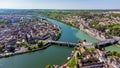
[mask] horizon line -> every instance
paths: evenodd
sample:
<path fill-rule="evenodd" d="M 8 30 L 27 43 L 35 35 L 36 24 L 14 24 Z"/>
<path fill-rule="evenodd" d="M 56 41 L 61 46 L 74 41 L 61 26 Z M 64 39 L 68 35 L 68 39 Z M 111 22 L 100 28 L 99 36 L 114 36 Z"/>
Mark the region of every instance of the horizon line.
<path fill-rule="evenodd" d="M 120 9 L 111 9 L 113 8 L 109 9 L 110 8 L 104 9 L 105 8 L 101 9 L 97 8 L 99 9 L 94 8 L 96 9 L 61 9 L 57 8 L 59 9 L 56 9 L 52 8 L 54 9 L 50 8 L 52 9 L 44 8 L 46 9 L 40 8 L 0 8 L 0 10 L 4 10 L 2 9 L 6 10 L 4 9 L 8 10 L 6 9 L 13 10 L 20 10 L 18 9 L 23 10 L 120 10 Z"/>

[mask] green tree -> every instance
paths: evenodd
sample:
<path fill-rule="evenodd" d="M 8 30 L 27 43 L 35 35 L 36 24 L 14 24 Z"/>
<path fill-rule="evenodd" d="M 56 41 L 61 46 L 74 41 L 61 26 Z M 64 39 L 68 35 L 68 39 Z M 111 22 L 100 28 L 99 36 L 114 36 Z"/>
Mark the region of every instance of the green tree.
<path fill-rule="evenodd" d="M 39 48 L 43 47 L 43 42 L 41 41 L 40 40 L 37 44 Z"/>
<path fill-rule="evenodd" d="M 120 57 L 120 53 L 117 53 L 117 56 Z"/>
<path fill-rule="evenodd" d="M 99 48 L 97 44 L 94 44 L 94 48 L 98 49 Z"/>
<path fill-rule="evenodd" d="M 80 57 L 80 55 L 81 54 L 77 53 L 77 57 Z"/>
<path fill-rule="evenodd" d="M 78 43 L 81 43 L 81 40 L 78 40 Z"/>
<path fill-rule="evenodd" d="M 46 68 L 53 68 L 53 66 L 49 65 L 47 65 Z"/>
<path fill-rule="evenodd" d="M 117 52 L 116 51 L 112 51 L 112 56 L 116 56 L 117 54 Z"/>
<path fill-rule="evenodd" d="M 86 42 L 86 40 L 82 40 L 85 42 Z"/>
<path fill-rule="evenodd" d="M 79 64 L 77 63 L 76 67 L 79 68 L 80 68 Z"/>

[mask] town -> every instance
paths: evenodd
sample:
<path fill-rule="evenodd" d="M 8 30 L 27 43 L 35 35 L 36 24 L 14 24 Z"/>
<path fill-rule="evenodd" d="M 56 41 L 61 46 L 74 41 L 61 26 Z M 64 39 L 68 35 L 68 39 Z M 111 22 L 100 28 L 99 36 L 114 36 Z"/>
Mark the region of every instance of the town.
<path fill-rule="evenodd" d="M 120 0 L 0 0 L 0 68 L 120 68 Z"/>
<path fill-rule="evenodd" d="M 41 44 L 43 43 L 38 40 L 57 40 L 58 36 L 59 38 L 60 32 L 61 29 L 57 26 L 43 19 L 31 16 L 19 15 L 0 15 L 0 21 L 8 21 L 6 22 L 1 23 L 3 22 L 1 22 L 0 27 L 0 57 L 2 57 L 16 54 L 26 52 L 31 50 L 32 49 L 37 49 L 41 48 Z M 45 45 L 48 43 L 43 44 Z"/>
<path fill-rule="evenodd" d="M 119 12 L 110 11 L 108 12 L 83 12 L 69 13 L 67 11 L 65 15 L 65 13 L 62 14 L 61 12 L 61 14 L 53 13 L 50 15 L 49 16 L 49 17 L 60 21 L 64 23 L 72 26 L 79 29 L 84 31 L 89 34 L 89 35 L 98 39 L 102 41 L 107 39 L 110 38 L 114 38 L 112 37 L 117 38 L 115 37 L 119 36 L 119 26 L 115 26 L 120 24 L 119 20 L 120 22 Z M 117 27 L 113 29 L 112 27 Z M 117 31 L 114 30 L 116 29 Z M 111 31 L 113 32 L 110 32 Z"/>
<path fill-rule="evenodd" d="M 25 54 L 33 52 L 38 51 L 46 50 L 55 45 L 56 48 L 56 46 L 72 48 L 72 53 L 67 56 L 66 60 L 67 61 L 60 65 L 56 64 L 52 65 L 46 65 L 46 68 L 119 68 L 120 66 L 120 55 L 119 51 L 114 50 L 114 49 L 110 51 L 105 49 L 107 48 L 105 47 L 114 46 L 118 48 L 120 47 L 119 27 L 119 22 L 120 20 L 119 13 L 115 12 L 82 12 L 78 13 L 76 12 L 72 13 L 74 14 L 65 12 L 60 14 L 56 12 L 55 12 L 53 13 L 47 15 L 49 16 L 46 16 L 47 14 L 43 16 L 36 15 L 19 15 L 15 14 L 11 15 L 0 15 L 0 58 L 4 58 L 21 54 Z M 83 40 L 82 41 L 80 37 L 76 42 L 74 42 L 68 40 L 69 39 L 74 41 L 74 38 L 76 38 L 76 33 L 70 31 L 74 31 L 74 29 L 78 31 L 82 31 L 85 36 L 82 38 L 89 36 L 91 36 Z M 88 39 L 90 38 L 94 38 L 93 42 L 90 42 Z M 73 37 L 69 37 L 71 38 L 68 37 L 72 35 L 72 33 L 74 34 Z M 56 56 L 60 54 L 60 51 Z M 78 36 L 81 37 L 80 33 Z M 56 50 L 54 49 L 53 49 L 54 51 Z M 73 27 L 75 28 L 70 28 Z M 62 41 L 61 39 L 62 37 Z"/>
<path fill-rule="evenodd" d="M 120 68 L 120 53 L 115 51 L 106 51 L 105 48 L 106 46 L 113 45 L 111 43 L 115 43 L 114 41 L 115 40 L 117 40 L 116 44 L 114 44 L 115 45 L 120 46 L 119 27 L 120 21 L 119 12 L 109 11 L 111 12 L 89 12 L 69 13 L 66 12 L 66 15 L 65 12 L 60 14 L 56 12 L 57 13 L 53 13 L 48 17 L 55 19 L 64 23 L 68 25 L 72 26 L 85 32 L 91 36 L 104 42 L 98 42 L 100 43 L 96 44 L 89 43 L 85 41 L 79 41 L 78 47 L 77 45 L 72 52 L 71 56 L 67 58 L 68 60 L 68 62 L 67 62 L 61 66 L 56 65 L 53 67 L 58 68 Z M 114 40 L 112 40 L 113 38 Z M 111 42 L 110 44 L 110 40 Z"/>

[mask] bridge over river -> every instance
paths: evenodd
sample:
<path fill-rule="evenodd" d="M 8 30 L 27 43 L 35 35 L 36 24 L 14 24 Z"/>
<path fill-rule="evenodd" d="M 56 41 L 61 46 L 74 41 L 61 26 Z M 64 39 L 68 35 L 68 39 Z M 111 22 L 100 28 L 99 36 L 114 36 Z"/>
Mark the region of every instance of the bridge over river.
<path fill-rule="evenodd" d="M 106 39 L 108 40 L 97 42 L 99 43 L 95 43 L 100 47 L 105 47 L 113 45 L 117 43 L 118 43 L 119 40 L 113 39 Z"/>
<path fill-rule="evenodd" d="M 46 42 L 51 44 L 55 44 L 59 45 L 72 47 L 79 46 L 81 44 L 69 42 L 56 41 L 50 40 L 41 40 L 42 42 Z M 98 43 L 93 43 L 93 46 L 95 44 L 99 47 L 104 47 L 113 45 L 117 43 L 118 41 L 114 39 L 106 39 L 108 40 L 97 42 Z"/>
<path fill-rule="evenodd" d="M 42 39 L 42 42 L 46 42 L 51 44 L 55 44 L 65 46 L 74 47 L 79 45 L 80 44 L 69 42 L 65 42 L 59 41 L 47 40 L 43 41 Z"/>

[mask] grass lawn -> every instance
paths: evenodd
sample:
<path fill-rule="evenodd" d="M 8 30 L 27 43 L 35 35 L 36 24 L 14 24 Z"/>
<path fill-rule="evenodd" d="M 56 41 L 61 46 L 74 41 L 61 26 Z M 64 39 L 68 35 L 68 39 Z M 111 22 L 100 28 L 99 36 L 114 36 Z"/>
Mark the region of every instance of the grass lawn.
<path fill-rule="evenodd" d="M 76 64 L 76 60 L 74 56 L 68 63 L 68 67 L 69 65 L 71 68 L 75 68 L 74 67 L 77 63 Z"/>
<path fill-rule="evenodd" d="M 120 28 L 120 25 L 115 25 L 111 28 Z"/>

